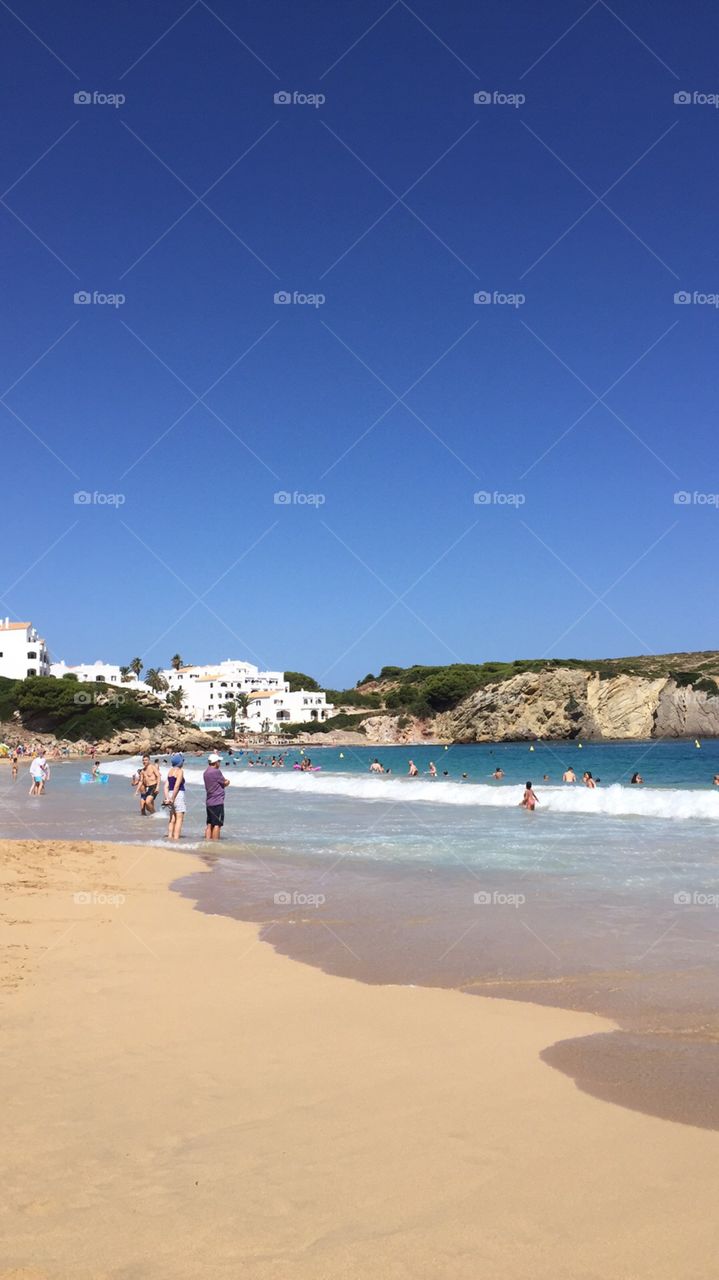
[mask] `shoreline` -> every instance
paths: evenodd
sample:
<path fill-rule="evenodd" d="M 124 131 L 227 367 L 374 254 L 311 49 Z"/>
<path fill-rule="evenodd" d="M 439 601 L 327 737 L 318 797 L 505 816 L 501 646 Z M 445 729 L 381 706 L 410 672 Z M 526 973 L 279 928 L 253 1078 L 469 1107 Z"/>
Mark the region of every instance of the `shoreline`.
<path fill-rule="evenodd" d="M 177 878 L 204 869 L 203 859 L 173 850 L 78 842 L 2 841 L 0 850 L 7 907 L 1 995 L 7 1030 L 1 1081 L 7 1103 L 9 1160 L 0 1280 L 110 1280 L 132 1274 L 134 1280 L 230 1280 L 240 1274 L 254 1280 L 387 1277 L 391 1280 L 469 1280 L 484 1272 L 512 1280 L 608 1275 L 634 1280 L 704 1280 L 718 1233 L 714 1223 L 719 1143 L 714 1133 L 657 1119 L 591 1098 L 540 1058 L 560 1042 L 613 1031 L 616 1024 L 593 1015 L 427 988 L 372 986 L 324 974 L 259 944 L 259 927 L 203 913 L 169 887 Z"/>

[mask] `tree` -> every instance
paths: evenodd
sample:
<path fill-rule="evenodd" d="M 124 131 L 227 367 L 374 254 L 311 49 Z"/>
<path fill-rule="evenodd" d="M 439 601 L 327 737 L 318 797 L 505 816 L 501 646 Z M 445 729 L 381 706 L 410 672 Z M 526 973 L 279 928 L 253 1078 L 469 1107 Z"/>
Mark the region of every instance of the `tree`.
<path fill-rule="evenodd" d="M 289 691 L 294 692 L 302 690 L 313 691 L 319 691 L 320 687 L 315 679 L 301 672 L 291 671 L 284 672 L 285 680 L 289 682 Z"/>
<path fill-rule="evenodd" d="M 120 669 L 121 682 L 126 683 L 130 681 L 131 675 L 131 671 L 129 666 L 121 666 Z"/>
<path fill-rule="evenodd" d="M 248 710 L 250 698 L 248 694 L 244 693 L 239 693 L 236 697 L 237 706 L 243 719 L 247 719 Z"/>
<path fill-rule="evenodd" d="M 223 710 L 230 720 L 230 732 L 232 737 L 234 738 L 236 730 L 236 721 L 238 709 L 237 702 L 232 699 L 228 699 L 223 705 Z"/>
<path fill-rule="evenodd" d="M 129 666 L 130 670 L 134 673 L 137 679 L 139 679 L 142 669 L 143 664 L 141 658 L 136 657 L 131 660 Z"/>
<path fill-rule="evenodd" d="M 174 670 L 177 671 L 185 664 L 180 654 L 176 653 L 171 659 L 171 665 Z"/>
<path fill-rule="evenodd" d="M 169 688 L 168 683 L 158 668 L 151 668 L 146 671 L 145 677 L 145 681 L 152 690 L 156 693 L 164 692 Z"/>
<path fill-rule="evenodd" d="M 181 710 L 184 697 L 184 690 L 180 689 L 176 689 L 166 694 L 166 703 L 177 710 Z"/>

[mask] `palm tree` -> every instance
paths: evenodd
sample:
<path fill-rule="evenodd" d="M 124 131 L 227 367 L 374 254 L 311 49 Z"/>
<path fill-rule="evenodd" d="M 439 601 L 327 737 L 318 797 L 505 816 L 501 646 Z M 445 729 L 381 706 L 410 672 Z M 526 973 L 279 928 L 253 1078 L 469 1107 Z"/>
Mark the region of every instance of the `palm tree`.
<path fill-rule="evenodd" d="M 239 693 L 236 697 L 237 706 L 243 719 L 247 718 L 249 702 L 249 695 L 245 693 Z"/>
<path fill-rule="evenodd" d="M 184 692 L 181 688 L 167 693 L 166 699 L 166 703 L 177 710 L 181 710 L 184 697 Z"/>
<path fill-rule="evenodd" d="M 156 693 L 160 693 L 166 691 L 169 687 L 167 681 L 158 668 L 149 668 L 145 674 L 145 681 L 152 690 Z"/>
<path fill-rule="evenodd" d="M 185 664 L 180 654 L 176 653 L 171 659 L 171 665 L 174 670 L 177 671 Z"/>
<path fill-rule="evenodd" d="M 230 720 L 230 733 L 232 738 L 234 738 L 236 733 L 236 722 L 238 709 L 238 705 L 236 701 L 232 699 L 228 699 L 223 705 L 223 710 Z"/>
<path fill-rule="evenodd" d="M 134 657 L 131 661 L 129 665 L 130 670 L 134 673 L 137 679 L 139 679 L 143 666 L 142 659 L 138 657 Z"/>
<path fill-rule="evenodd" d="M 131 677 L 131 671 L 129 666 L 120 666 L 120 670 L 121 682 L 126 683 L 130 681 Z"/>

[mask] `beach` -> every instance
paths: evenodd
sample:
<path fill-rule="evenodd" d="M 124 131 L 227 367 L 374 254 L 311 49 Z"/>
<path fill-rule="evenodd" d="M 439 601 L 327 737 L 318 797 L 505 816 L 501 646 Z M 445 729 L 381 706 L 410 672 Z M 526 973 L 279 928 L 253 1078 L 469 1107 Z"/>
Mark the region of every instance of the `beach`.
<path fill-rule="evenodd" d="M 365 984 L 328 974 L 275 953 L 251 923 L 199 913 L 190 900 L 168 889 L 174 881 L 206 866 L 201 858 L 164 849 L 50 840 L 5 842 L 0 847 L 5 896 L 2 977 L 6 1172 L 2 1213 L 1 1280 L 163 1280 L 172 1278 L 415 1277 L 666 1278 L 704 1280 L 713 1270 L 719 1141 L 715 1132 L 648 1116 L 590 1096 L 539 1056 L 557 1042 L 614 1029 L 612 1021 L 590 1014 L 433 989 Z"/>

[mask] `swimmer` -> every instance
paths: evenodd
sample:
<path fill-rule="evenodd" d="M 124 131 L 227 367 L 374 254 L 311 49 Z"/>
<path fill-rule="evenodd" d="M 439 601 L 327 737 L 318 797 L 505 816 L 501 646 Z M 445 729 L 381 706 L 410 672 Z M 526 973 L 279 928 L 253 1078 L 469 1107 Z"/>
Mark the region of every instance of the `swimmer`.
<path fill-rule="evenodd" d="M 586 771 L 583 775 L 583 782 L 586 787 L 593 789 L 596 787 L 596 782 L 592 775 L 590 771 Z"/>
<path fill-rule="evenodd" d="M 429 776 L 433 778 L 437 778 L 437 770 L 435 765 L 432 761 L 429 764 Z"/>
<path fill-rule="evenodd" d="M 370 765 L 370 772 L 378 774 L 383 772 L 383 767 L 376 757 Z"/>
<path fill-rule="evenodd" d="M 413 760 L 409 760 L 408 776 L 413 778 L 417 777 L 419 773 L 418 769 Z"/>
<path fill-rule="evenodd" d="M 501 780 L 505 776 L 503 770 L 498 766 L 494 771 L 491 776 L 496 780 Z"/>
<path fill-rule="evenodd" d="M 631 778 L 631 784 L 643 784 L 643 778 L 639 773 L 635 772 Z"/>
<path fill-rule="evenodd" d="M 576 783 L 576 776 L 574 771 L 570 765 L 565 771 L 562 776 L 563 782 L 568 783 Z"/>

